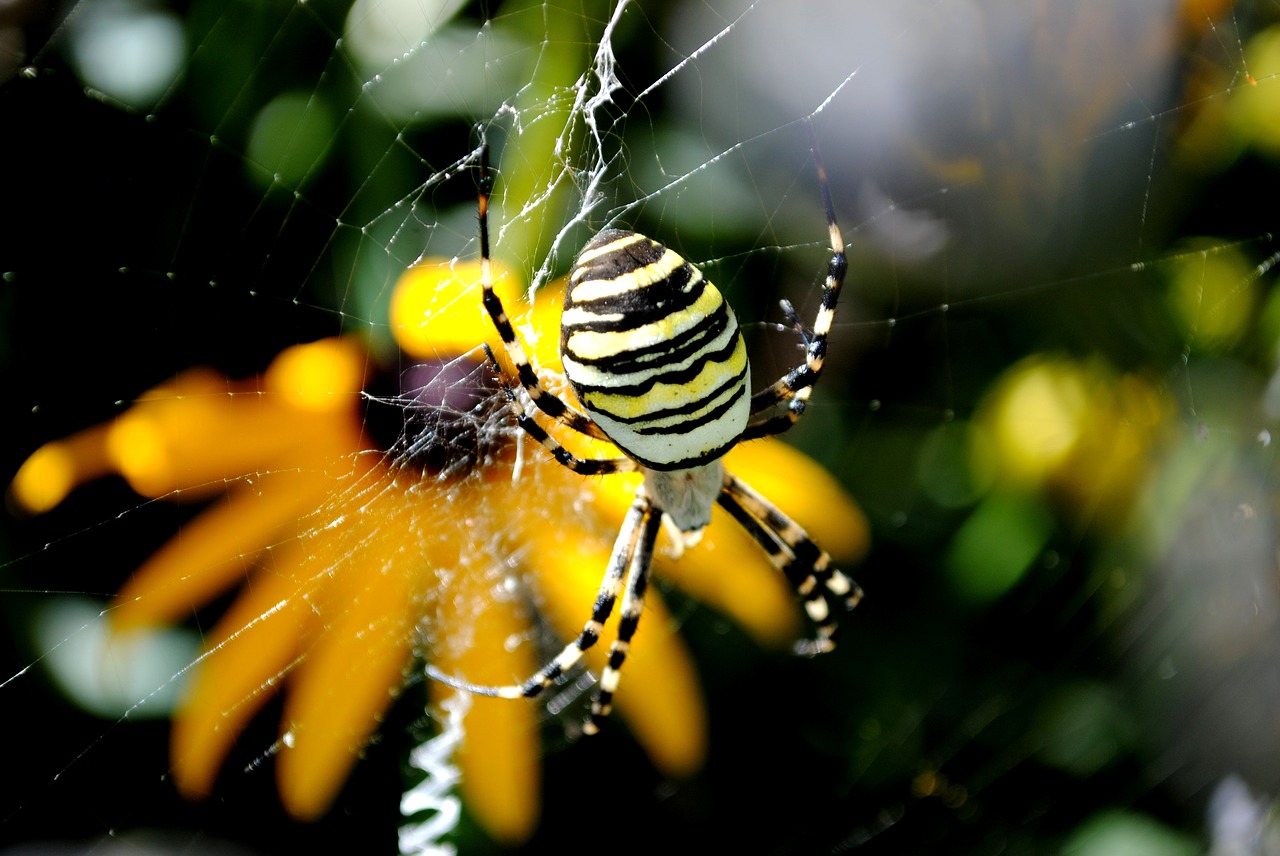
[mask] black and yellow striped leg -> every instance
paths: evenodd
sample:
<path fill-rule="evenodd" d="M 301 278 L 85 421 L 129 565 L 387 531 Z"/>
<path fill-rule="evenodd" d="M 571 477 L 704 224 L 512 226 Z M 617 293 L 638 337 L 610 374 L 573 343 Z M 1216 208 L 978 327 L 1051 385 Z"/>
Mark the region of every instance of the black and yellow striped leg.
<path fill-rule="evenodd" d="M 828 337 L 834 322 L 836 308 L 847 272 L 847 261 L 844 242 L 836 217 L 826 172 L 812 127 L 806 123 L 825 207 L 832 253 L 823 287 L 822 299 L 812 330 L 807 337 L 804 365 L 797 367 L 765 389 L 752 396 L 751 411 L 753 418 L 763 416 L 780 403 L 789 402 L 786 410 L 774 416 L 758 419 L 747 426 L 742 439 L 749 440 L 781 433 L 791 427 L 803 414 L 813 387 L 821 375 L 826 357 Z"/>
<path fill-rule="evenodd" d="M 619 593 L 623 586 L 625 573 L 632 568 L 637 550 L 637 542 L 641 537 L 649 510 L 648 502 L 637 498 L 630 508 L 616 539 L 605 574 L 598 590 L 591 616 L 576 639 L 565 647 L 556 657 L 522 685 L 520 695 L 531 698 L 537 696 L 567 670 L 578 663 L 589 649 L 598 642 L 605 623 L 611 615 Z"/>
<path fill-rule="evenodd" d="M 507 698 L 536 697 L 582 659 L 586 652 L 598 642 L 605 623 L 611 615 L 629 568 L 634 576 L 634 565 L 639 541 L 646 537 L 649 529 L 648 518 L 654 517 L 648 498 L 641 496 L 636 499 L 625 517 L 596 597 L 591 616 L 576 639 L 565 646 L 559 654 L 522 683 L 503 686 L 490 686 L 473 684 L 435 670 L 431 665 L 426 666 L 427 676 L 452 687 L 483 696 Z M 624 620 L 626 608 L 624 599 Z"/>
<path fill-rule="evenodd" d="M 624 457 L 597 459 L 576 457 L 555 439 L 525 411 L 498 366 L 491 349 L 486 343 L 484 349 L 490 361 L 495 367 L 495 371 L 507 398 L 509 407 L 521 429 L 550 452 L 557 462 L 574 472 L 583 475 L 604 475 L 635 471 L 640 467 L 634 460 Z"/>
<path fill-rule="evenodd" d="M 726 490 L 718 498 L 718 502 L 765 551 L 771 564 L 785 575 L 793 588 L 802 599 L 805 611 L 815 626 L 818 638 L 805 643 L 816 651 L 829 649 L 836 628 L 834 616 L 823 590 L 812 581 L 812 576 L 797 562 L 795 553 L 783 543 L 779 536 L 766 527 Z"/>
<path fill-rule="evenodd" d="M 830 556 L 816 545 L 802 528 L 741 480 L 726 474 L 725 485 L 717 500 L 763 548 L 772 564 L 784 573 L 802 600 L 806 613 L 815 626 L 817 638 L 799 646 L 803 653 L 821 653 L 832 649 L 838 621 L 832 605 L 837 604 L 849 611 L 858 605 L 863 595 L 861 588 L 845 574 L 832 566 Z"/>
<path fill-rule="evenodd" d="M 663 515 L 661 510 L 652 507 L 646 496 L 640 494 L 632 505 L 632 511 L 640 507 L 644 515 L 638 539 L 634 544 L 634 551 L 631 557 L 627 588 L 622 601 L 617 635 L 610 648 L 607 664 L 601 676 L 599 688 L 593 700 L 590 716 L 584 724 L 584 734 L 596 734 L 604 720 L 611 713 L 613 696 L 619 683 L 621 669 L 627 655 L 642 612 L 655 545 Z"/>
<path fill-rule="evenodd" d="M 516 370 L 517 378 L 534 405 L 548 416 L 578 432 L 597 439 L 608 439 L 600 429 L 586 416 L 568 405 L 557 396 L 543 388 L 493 286 L 488 220 L 490 177 L 487 143 L 481 146 L 481 178 L 479 184 L 478 211 L 480 234 L 482 303 L 501 339 L 506 353 Z M 490 353 L 490 358 L 497 368 L 497 362 Z"/>

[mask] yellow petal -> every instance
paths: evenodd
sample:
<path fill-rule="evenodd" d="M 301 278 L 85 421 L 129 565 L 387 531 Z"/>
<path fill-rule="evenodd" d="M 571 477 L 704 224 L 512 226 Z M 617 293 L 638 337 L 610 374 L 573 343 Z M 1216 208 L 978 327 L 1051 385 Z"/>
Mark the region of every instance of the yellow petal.
<path fill-rule="evenodd" d="M 43 513 L 58 505 L 75 487 L 111 472 L 112 466 L 106 452 L 107 429 L 106 425 L 98 425 L 77 433 L 65 439 L 48 443 L 38 449 L 21 465 L 10 487 L 10 496 L 20 509 L 31 514 Z"/>
<path fill-rule="evenodd" d="M 670 776 L 687 778 L 705 763 L 707 748 L 707 725 L 701 690 L 692 659 L 678 633 L 678 627 L 657 593 L 651 588 L 645 599 L 644 616 L 625 664 L 621 687 L 615 702 L 619 711 L 658 770 Z M 602 668 L 606 650 L 602 648 L 598 654 L 597 670 Z"/>
<path fill-rule="evenodd" d="M 296 420 L 288 419 L 255 392 L 232 394 L 222 392 L 205 397 L 155 398 L 140 402 L 111 424 L 107 448 L 116 467 L 135 490 L 146 496 L 161 496 L 183 489 L 198 497 L 224 490 L 227 479 L 260 470 L 297 442 Z"/>
<path fill-rule="evenodd" d="M 408 588 L 409 575 L 380 572 L 381 556 L 351 557 L 341 573 L 357 575 L 365 580 L 365 588 L 353 602 L 329 594 L 319 609 L 327 627 L 292 676 L 284 716 L 283 750 L 277 760 L 278 786 L 287 811 L 299 819 L 315 819 L 328 808 L 364 744 L 401 685 L 411 655 L 414 621 L 409 609 L 413 593 Z"/>
<path fill-rule="evenodd" d="M 563 307 L 563 293 L 566 279 L 562 278 L 549 284 L 537 292 L 531 308 L 522 318 L 522 330 L 535 365 L 556 372 L 562 372 L 560 349 L 560 323 Z"/>
<path fill-rule="evenodd" d="M 359 396 L 349 390 L 361 369 L 359 351 L 345 344 L 328 340 L 285 350 L 268 371 L 268 379 L 284 390 L 260 389 L 254 382 L 234 382 L 206 370 L 191 370 L 141 396 L 137 403 L 109 426 L 106 446 L 113 465 L 140 494 L 159 497 L 180 490 L 198 498 L 225 490 L 226 480 L 273 469 L 318 465 L 359 449 Z M 315 371 L 335 371 L 335 376 L 317 381 Z"/>
<path fill-rule="evenodd" d="M 439 491 L 420 491 L 421 483 L 374 468 L 336 497 L 344 504 L 333 509 L 327 525 L 308 532 L 304 540 L 309 559 L 301 574 L 316 591 L 307 596 L 324 627 L 292 676 L 284 713 L 284 746 L 277 763 L 278 786 L 286 808 L 297 818 L 312 819 L 327 809 L 383 712 L 401 688 L 417 636 L 417 625 L 438 586 L 437 569 L 455 567 L 458 531 Z"/>
<path fill-rule="evenodd" d="M 481 266 L 479 261 L 453 261 L 441 259 L 427 259 L 408 269 L 397 282 L 391 299 L 390 320 L 393 335 L 400 347 L 410 356 L 425 359 L 454 356 L 468 352 L 484 341 L 497 348 L 500 340 L 481 302 Z M 494 289 L 510 313 L 521 304 L 522 285 L 514 274 L 495 262 L 493 266 Z"/>
<path fill-rule="evenodd" d="M 465 719 L 465 736 L 456 757 L 462 776 L 461 788 L 468 810 L 495 840 L 505 844 L 517 844 L 530 836 L 539 818 L 540 744 L 537 703 L 531 701 L 487 698 L 473 697 Z M 512 598 L 494 592 L 497 582 L 486 573 L 492 562 L 482 564 L 472 561 L 458 566 L 458 575 L 443 604 L 434 629 L 441 642 L 430 654 L 433 665 L 446 673 L 482 685 L 505 685 L 524 680 L 538 668 L 530 645 L 510 646 L 510 640 L 528 637 L 529 617 Z M 430 694 L 437 703 L 454 691 L 434 682 Z"/>
<path fill-rule="evenodd" d="M 263 389 L 276 400 L 308 413 L 308 419 L 315 413 L 352 412 L 360 405 L 367 356 L 362 348 L 351 339 L 328 338 L 283 350 L 272 362 L 263 378 Z"/>
<path fill-rule="evenodd" d="M 179 790 L 190 799 L 208 795 L 225 755 L 252 716 L 278 691 L 285 672 L 300 656 L 307 627 L 314 619 L 314 612 L 303 597 L 294 574 L 303 554 L 295 543 L 278 552 L 279 568 L 261 569 L 218 624 L 207 646 L 207 652 L 197 664 L 193 687 L 174 719 L 171 744 L 175 781 Z"/>
<path fill-rule="evenodd" d="M 268 370 L 263 390 L 253 382 L 232 381 L 207 368 L 191 369 L 141 395 L 131 409 L 113 421 L 44 446 L 27 461 L 16 476 L 10 494 L 17 507 L 35 513 L 49 510 L 80 484 L 113 471 L 121 473 L 139 493 L 152 498 L 182 491 L 191 499 L 224 492 L 227 479 L 344 454 L 359 448 L 359 404 L 365 357 L 362 348 L 346 340 L 330 339 L 285 350 Z"/>
<path fill-rule="evenodd" d="M 258 553 L 287 531 L 292 532 L 294 522 L 319 504 L 332 487 L 332 480 L 318 471 L 284 471 L 268 475 L 260 483 L 260 492 L 249 486 L 239 485 L 225 501 L 203 512 L 139 567 L 117 596 L 112 621 L 119 630 L 145 623 L 170 622 L 191 613 L 240 581 Z"/>

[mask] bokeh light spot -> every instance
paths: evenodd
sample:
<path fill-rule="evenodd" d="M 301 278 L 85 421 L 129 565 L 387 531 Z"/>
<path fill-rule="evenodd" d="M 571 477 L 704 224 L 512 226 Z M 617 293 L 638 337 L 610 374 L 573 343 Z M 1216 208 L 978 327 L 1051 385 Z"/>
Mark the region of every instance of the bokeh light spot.
<path fill-rule="evenodd" d="M 249 174 L 258 183 L 268 187 L 277 182 L 288 188 L 295 187 L 312 174 L 322 160 L 334 134 L 333 120 L 324 101 L 317 96 L 298 93 L 286 93 L 270 101 L 259 111 L 252 124 L 247 148 Z"/>

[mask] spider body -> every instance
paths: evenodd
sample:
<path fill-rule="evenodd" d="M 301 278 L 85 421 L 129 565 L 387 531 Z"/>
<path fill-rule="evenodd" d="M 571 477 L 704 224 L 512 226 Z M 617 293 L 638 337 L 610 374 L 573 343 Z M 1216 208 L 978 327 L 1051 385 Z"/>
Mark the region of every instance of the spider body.
<path fill-rule="evenodd" d="M 624 454 L 652 471 L 691 470 L 718 459 L 738 442 L 750 419 L 749 368 L 745 344 L 733 312 L 717 288 L 679 254 L 642 235 L 629 231 L 605 230 L 590 241 L 578 257 L 566 289 L 561 328 L 561 351 L 565 374 L 590 418 Z"/>
<path fill-rule="evenodd" d="M 816 630 L 815 638 L 797 646 L 803 654 L 831 650 L 836 626 L 835 607 L 854 608 L 863 593 L 788 516 L 724 468 L 721 458 L 739 442 L 782 433 L 800 418 L 825 362 L 827 341 L 847 267 L 844 246 L 817 146 L 809 128 L 825 209 L 832 252 L 813 329 L 805 330 L 784 301 L 784 310 L 805 341 L 805 362 L 752 396 L 746 347 L 733 312 L 715 286 L 676 252 L 638 233 L 612 229 L 601 231 L 582 250 L 569 277 L 561 325 L 561 351 L 566 376 L 584 410 L 580 411 L 543 388 L 493 288 L 489 251 L 487 146 L 482 146 L 479 206 L 482 300 L 518 377 L 509 380 L 490 350 L 489 355 L 517 424 L 564 466 L 583 476 L 640 471 L 645 477 L 624 520 L 602 578 L 592 614 L 576 639 L 523 683 L 497 687 L 475 685 L 427 668 L 429 676 L 476 694 L 513 698 L 538 696 L 595 645 L 621 596 L 619 623 L 584 731 L 594 733 L 609 710 L 642 609 L 655 543 L 662 523 L 675 530 L 675 553 L 694 543 L 718 504 L 745 529 L 792 584 Z M 623 456 L 600 459 L 575 457 L 535 417 L 535 410 L 571 431 L 611 442 Z M 516 386 L 527 395 L 527 404 L 518 397 Z"/>

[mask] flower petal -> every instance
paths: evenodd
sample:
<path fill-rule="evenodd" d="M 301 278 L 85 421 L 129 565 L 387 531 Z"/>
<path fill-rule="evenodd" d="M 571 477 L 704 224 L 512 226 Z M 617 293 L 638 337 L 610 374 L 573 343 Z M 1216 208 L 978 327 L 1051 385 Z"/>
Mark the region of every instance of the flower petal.
<path fill-rule="evenodd" d="M 76 487 L 111 472 L 113 468 L 106 449 L 108 425 L 97 425 L 79 432 L 69 437 L 43 445 L 24 461 L 15 476 L 9 490 L 11 499 L 24 511 L 31 514 L 41 514 L 55 507 Z"/>
<path fill-rule="evenodd" d="M 531 835 L 540 814 L 540 739 L 537 704 L 529 701 L 475 697 L 464 719 L 466 734 L 455 758 L 462 774 L 461 788 L 467 808 L 496 840 L 505 844 L 519 843 Z M 497 584 L 475 561 L 464 561 L 441 607 L 433 632 L 441 640 L 431 653 L 432 664 L 444 672 L 481 685 L 505 685 L 525 679 L 538 668 L 530 645 L 510 645 L 511 640 L 529 636 L 529 617 L 516 601 L 495 591 Z M 431 696 L 437 704 L 454 691 L 441 684 L 431 684 Z"/>
<path fill-rule="evenodd" d="M 241 580 L 257 555 L 285 530 L 292 533 L 294 522 L 321 503 L 332 487 L 332 479 L 320 471 L 285 471 L 268 474 L 259 484 L 259 493 L 246 486 L 238 486 L 224 502 L 217 504 L 197 517 L 139 567 L 115 598 L 117 607 L 110 616 L 118 629 L 179 619 L 205 604 Z"/>
<path fill-rule="evenodd" d="M 308 558 L 302 578 L 325 584 L 308 597 L 324 628 L 293 675 L 284 713 L 283 742 L 287 748 L 277 759 L 278 786 L 286 808 L 296 817 L 310 820 L 327 809 L 376 724 L 403 684 L 417 637 L 417 624 L 438 584 L 437 569 L 456 562 L 456 545 L 437 537 L 436 528 L 447 518 L 447 508 L 421 502 L 441 499 L 438 493 L 416 494 L 413 480 L 400 480 L 377 468 L 351 486 L 324 525 L 306 534 Z"/>
<path fill-rule="evenodd" d="M 272 362 L 263 378 L 263 390 L 271 394 L 274 400 L 308 413 L 308 418 L 314 420 L 317 413 L 354 414 L 360 403 L 367 356 L 364 350 L 351 339 L 332 337 L 285 349 Z M 314 427 L 325 423 L 312 421 L 309 426 Z"/>
<path fill-rule="evenodd" d="M 325 591 L 317 608 L 326 627 L 293 674 L 284 714 L 283 750 L 277 761 L 279 789 L 287 810 L 300 819 L 315 819 L 328 808 L 369 735 L 403 683 L 412 652 L 414 617 L 406 607 L 412 600 L 409 575 L 381 572 L 382 556 L 349 556 L 341 575 L 357 575 L 366 581 L 362 591 L 352 601 L 342 596 L 345 592 Z"/>
<path fill-rule="evenodd" d="M 276 552 L 277 568 L 259 570 L 217 626 L 196 666 L 193 687 L 174 719 L 171 746 L 176 786 L 187 798 L 208 796 L 227 751 L 254 714 L 279 690 L 282 677 L 301 655 L 308 629 L 316 615 L 298 589 L 295 571 L 304 554 L 296 543 Z"/>
<path fill-rule="evenodd" d="M 254 471 L 289 442 L 290 436 L 282 432 L 275 411 L 264 406 L 253 386 L 238 385 L 208 369 L 192 369 L 143 394 L 129 410 L 111 423 L 106 448 L 115 467 L 141 495 L 154 497 L 185 489 L 201 496 L 225 489 L 225 479 Z"/>
<path fill-rule="evenodd" d="M 280 468 L 316 466 L 356 451 L 360 446 L 359 383 L 363 373 L 362 352 L 354 346 L 329 339 L 284 350 L 267 370 L 267 385 L 260 389 L 255 382 L 234 382 L 206 369 L 193 369 L 143 395 L 131 409 L 110 424 L 106 450 L 117 469 L 144 496 L 162 496 L 178 490 L 202 497 L 225 490 L 227 480 Z M 306 431 L 297 428 L 305 418 Z"/>
<path fill-rule="evenodd" d="M 485 341 L 497 348 L 500 340 L 481 302 L 481 266 L 479 261 L 457 261 L 441 259 L 427 259 L 408 269 L 397 282 L 391 299 L 390 322 L 394 338 L 406 354 L 419 359 L 433 359 L 469 352 Z M 522 286 L 514 273 L 495 262 L 493 266 L 494 289 L 507 307 L 513 308 L 520 303 Z"/>

